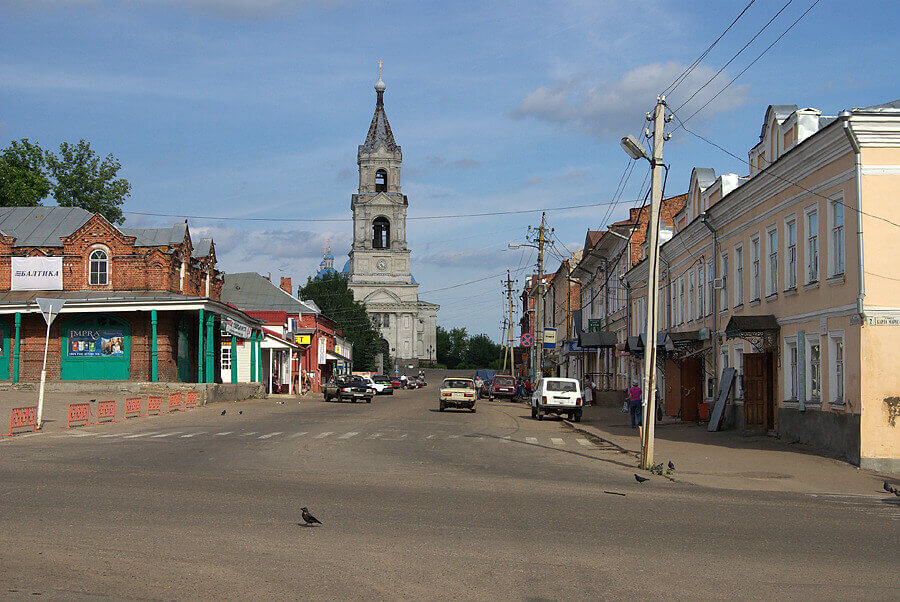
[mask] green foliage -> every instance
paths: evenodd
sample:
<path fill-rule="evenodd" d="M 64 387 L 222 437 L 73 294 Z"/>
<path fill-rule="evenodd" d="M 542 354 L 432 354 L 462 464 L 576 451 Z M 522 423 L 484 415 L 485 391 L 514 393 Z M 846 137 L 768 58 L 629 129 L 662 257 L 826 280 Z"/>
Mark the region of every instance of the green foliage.
<path fill-rule="evenodd" d="M 0 151 L 0 206 L 10 207 L 15 206 L 35 206 L 41 204 L 42 199 L 46 197 L 50 190 L 50 183 L 45 173 L 45 154 L 38 144 L 29 142 L 26 138 L 19 141 L 12 141 L 9 147 Z"/>
<path fill-rule="evenodd" d="M 300 298 L 314 301 L 326 316 L 334 321 L 343 334 L 353 345 L 354 370 L 376 370 L 376 355 L 381 352 L 384 357 L 384 367 L 386 372 L 392 364 L 387 343 L 373 325 L 362 304 L 354 300 L 352 291 L 348 288 L 348 277 L 336 273 L 325 275 L 318 279 L 308 279 L 307 284 L 299 289 L 298 294 Z"/>
<path fill-rule="evenodd" d="M 61 143 L 58 156 L 47 152 L 46 162 L 54 182 L 52 186 L 53 195 L 59 206 L 72 207 L 79 207 L 93 213 L 101 213 L 110 223 L 119 224 L 125 222 L 121 206 L 130 193 L 131 184 L 123 178 L 115 178 L 122 164 L 111 154 L 101 160 L 91 148 L 89 143 L 82 139 L 75 146 L 65 142 Z"/>
<path fill-rule="evenodd" d="M 499 344 L 493 342 L 490 337 L 484 334 L 469 336 L 466 329 L 459 327 L 449 330 L 437 326 L 437 361 L 450 369 L 467 369 L 496 368 L 499 364 L 502 348 Z"/>

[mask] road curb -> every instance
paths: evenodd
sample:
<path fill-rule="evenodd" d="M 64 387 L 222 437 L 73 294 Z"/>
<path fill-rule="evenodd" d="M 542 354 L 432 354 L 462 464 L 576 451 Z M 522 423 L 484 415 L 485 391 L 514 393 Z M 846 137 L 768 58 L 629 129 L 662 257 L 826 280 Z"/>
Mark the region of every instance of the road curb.
<path fill-rule="evenodd" d="M 622 453 L 630 455 L 637 458 L 638 454 L 625 449 L 616 443 L 603 436 L 605 433 L 594 427 L 587 425 L 583 425 L 579 423 L 575 423 L 567 419 L 563 419 L 563 422 L 575 431 L 594 437 L 615 448 Z"/>

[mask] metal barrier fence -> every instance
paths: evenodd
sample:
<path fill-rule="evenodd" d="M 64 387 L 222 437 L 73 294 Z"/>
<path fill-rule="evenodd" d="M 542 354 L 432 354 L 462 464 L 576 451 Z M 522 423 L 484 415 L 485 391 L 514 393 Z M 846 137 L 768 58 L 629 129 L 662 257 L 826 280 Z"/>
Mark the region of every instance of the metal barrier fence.
<path fill-rule="evenodd" d="M 115 401 L 101 401 L 97 403 L 97 422 L 94 424 L 100 424 L 106 422 L 116 422 L 115 417 Z"/>
<path fill-rule="evenodd" d="M 37 406 L 26 407 L 12 408 L 10 414 L 10 431 L 6 434 L 10 436 L 20 433 L 14 433 L 13 430 L 30 427 L 32 432 L 37 430 Z"/>
<path fill-rule="evenodd" d="M 182 393 L 170 393 L 168 399 L 168 406 L 167 413 L 169 413 L 183 409 L 181 405 L 182 401 Z"/>
<path fill-rule="evenodd" d="M 161 411 L 162 396 L 148 396 L 148 407 L 147 416 L 156 415 L 160 415 Z"/>
<path fill-rule="evenodd" d="M 125 411 L 124 418 L 126 419 L 138 417 L 142 417 L 142 398 L 138 397 L 139 398 L 127 398 L 125 401 Z"/>
<path fill-rule="evenodd" d="M 199 399 L 199 393 L 195 391 L 185 393 L 185 409 L 197 407 Z"/>
<path fill-rule="evenodd" d="M 67 424 L 65 428 L 71 428 L 75 426 L 85 426 L 89 425 L 90 405 L 89 403 L 76 403 L 74 404 L 68 404 L 67 420 Z"/>

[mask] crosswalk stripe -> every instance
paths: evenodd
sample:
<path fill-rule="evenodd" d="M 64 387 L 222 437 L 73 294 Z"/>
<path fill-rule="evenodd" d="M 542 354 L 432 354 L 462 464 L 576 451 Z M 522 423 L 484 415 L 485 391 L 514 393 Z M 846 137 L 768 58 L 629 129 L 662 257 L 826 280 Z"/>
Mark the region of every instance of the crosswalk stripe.
<path fill-rule="evenodd" d="M 86 432 L 72 432 L 67 435 L 67 436 L 72 437 L 83 437 L 94 436 L 98 435 L 98 433 Z"/>
<path fill-rule="evenodd" d="M 223 431 L 225 432 L 220 432 L 215 434 L 215 436 L 225 436 L 232 433 L 234 431 Z"/>
<path fill-rule="evenodd" d="M 349 432 L 337 437 L 340 439 L 348 439 L 355 436 L 359 434 L 358 432 Z"/>
<path fill-rule="evenodd" d="M 374 439 L 379 438 L 383 436 L 383 433 L 373 433 L 373 434 L 368 436 L 367 439 Z"/>
<path fill-rule="evenodd" d="M 154 435 L 150 438 L 163 438 L 175 435 L 179 435 L 179 434 L 183 433 L 179 431 L 176 432 L 164 433 L 156 435 Z"/>
<path fill-rule="evenodd" d="M 181 435 L 181 438 L 190 438 L 195 437 L 195 436 L 204 434 L 204 432 L 196 432 L 194 433 L 190 433 Z"/>
<path fill-rule="evenodd" d="M 112 434 L 106 434 L 98 436 L 101 438 L 108 438 L 117 437 L 123 435 L 120 433 L 114 433 Z"/>
<path fill-rule="evenodd" d="M 449 435 L 448 438 L 450 439 L 454 439 L 459 438 L 459 435 Z"/>
<path fill-rule="evenodd" d="M 551 443 L 557 446 L 564 446 L 565 444 L 564 440 L 560 438 L 551 438 Z"/>
<path fill-rule="evenodd" d="M 139 433 L 135 434 L 127 435 L 123 438 L 132 439 L 130 438 L 135 438 L 147 436 L 155 434 L 157 432 L 152 432 Z"/>
<path fill-rule="evenodd" d="M 583 446 L 591 446 L 591 442 L 589 440 L 582 438 L 577 438 L 576 441 Z"/>
<path fill-rule="evenodd" d="M 533 437 L 526 437 L 526 442 L 534 444 L 538 443 L 538 442 L 537 438 Z"/>
<path fill-rule="evenodd" d="M 268 434 L 259 436 L 258 438 L 261 439 L 268 439 L 278 435 L 282 434 L 282 432 L 273 432 Z"/>
<path fill-rule="evenodd" d="M 254 435 L 258 433 L 259 432 L 253 431 L 251 432 L 245 433 L 241 435 L 241 436 L 245 437 Z"/>
<path fill-rule="evenodd" d="M 426 439 L 432 439 L 436 436 L 433 434 L 431 434 L 426 436 Z"/>
<path fill-rule="evenodd" d="M 308 431 L 301 431 L 303 432 L 298 432 L 291 435 L 290 434 L 290 438 L 295 438 L 308 434 Z"/>
<path fill-rule="evenodd" d="M 319 439 L 327 437 L 335 433 L 333 432 L 324 432 L 319 434 L 314 437 L 315 439 Z"/>

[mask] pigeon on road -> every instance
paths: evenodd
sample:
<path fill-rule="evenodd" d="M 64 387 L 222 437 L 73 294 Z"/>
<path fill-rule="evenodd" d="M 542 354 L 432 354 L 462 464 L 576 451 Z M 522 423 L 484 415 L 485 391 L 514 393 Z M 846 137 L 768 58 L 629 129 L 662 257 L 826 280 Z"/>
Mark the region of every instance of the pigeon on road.
<path fill-rule="evenodd" d="M 242 410 L 239 410 L 239 415 L 242 415 Z"/>
<path fill-rule="evenodd" d="M 226 416 L 226 410 L 223 409 L 220 415 L 224 416 L 225 414 Z"/>
<path fill-rule="evenodd" d="M 649 480 L 648 478 L 642 477 L 637 474 L 634 474 L 635 480 L 639 483 L 643 483 Z"/>
<path fill-rule="evenodd" d="M 301 515 L 303 520 L 305 521 L 306 525 L 321 524 L 323 523 L 314 517 L 309 511 L 307 507 L 301 507 L 302 514 Z"/>
<path fill-rule="evenodd" d="M 675 467 L 672 461 L 669 461 L 668 464 L 668 468 L 671 470 L 675 470 Z"/>

